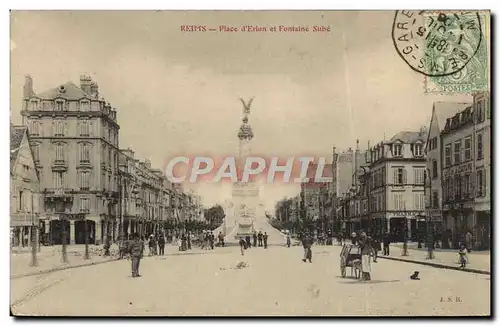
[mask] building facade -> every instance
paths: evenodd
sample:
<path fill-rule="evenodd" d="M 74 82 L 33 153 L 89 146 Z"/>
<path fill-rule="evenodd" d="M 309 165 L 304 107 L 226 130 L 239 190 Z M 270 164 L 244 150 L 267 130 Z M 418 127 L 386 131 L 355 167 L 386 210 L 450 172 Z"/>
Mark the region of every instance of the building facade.
<path fill-rule="evenodd" d="M 118 214 L 118 178 L 119 130 L 116 110 L 100 96 L 98 86 L 89 76 L 81 76 L 79 86 L 69 82 L 38 94 L 34 92 L 32 77 L 26 76 L 23 92 L 23 106 L 22 111 L 23 123 L 28 126 L 33 145 L 34 158 L 40 177 L 40 186 L 45 198 L 44 209 L 46 213 L 41 217 L 51 243 L 59 245 L 62 241 L 61 234 L 65 232 L 68 243 L 85 243 L 85 224 L 91 243 L 100 243 L 108 236 L 114 238 Z M 87 223 L 74 217 L 84 213 Z"/>
<path fill-rule="evenodd" d="M 491 172 L 491 150 L 492 146 L 491 129 L 491 117 L 490 92 L 482 92 L 474 95 L 475 124 L 474 143 L 475 165 L 476 177 L 473 179 L 476 183 L 476 194 L 474 206 L 475 210 L 475 216 L 473 232 L 476 248 L 487 249 L 491 249 L 491 196 L 492 190 L 491 183 L 492 179 Z"/>
<path fill-rule="evenodd" d="M 451 236 L 452 243 L 456 248 L 468 231 L 473 235 L 475 248 L 482 249 L 490 247 L 490 234 L 491 224 L 490 220 L 491 182 L 491 132 L 490 127 L 491 115 L 489 107 L 489 94 L 485 92 L 474 95 L 473 104 L 447 119 L 444 129 L 441 133 L 442 150 L 441 155 L 442 163 L 442 188 L 443 198 L 442 205 L 443 223 L 445 228 Z"/>
<path fill-rule="evenodd" d="M 403 241 L 405 233 L 411 239 L 415 239 L 418 231 L 423 226 L 418 224 L 425 221 L 425 198 L 424 187 L 426 175 L 426 160 L 424 154 L 424 146 L 427 134 L 426 127 L 417 132 L 400 132 L 392 137 L 389 141 L 383 141 L 373 147 L 369 151 L 369 172 L 370 178 L 368 200 L 373 232 L 381 233 L 390 232 L 399 240 Z"/>
<path fill-rule="evenodd" d="M 453 116 L 463 110 L 472 105 L 471 103 L 439 102 L 435 102 L 432 109 L 431 118 L 427 140 L 425 149 L 427 177 L 426 184 L 426 215 L 429 223 L 432 223 L 432 228 L 434 232 L 441 228 L 445 227 L 445 223 L 443 223 L 442 205 L 444 201 L 442 188 L 443 172 L 444 161 L 441 154 L 444 150 L 444 146 L 442 141 L 441 134 L 445 127 L 447 118 Z"/>
<path fill-rule="evenodd" d="M 38 237 L 39 218 L 41 205 L 40 186 L 39 178 L 34 159 L 28 132 L 27 127 L 23 126 L 16 126 L 10 125 L 10 212 L 11 246 L 30 246 L 32 241 L 37 241 Z"/>

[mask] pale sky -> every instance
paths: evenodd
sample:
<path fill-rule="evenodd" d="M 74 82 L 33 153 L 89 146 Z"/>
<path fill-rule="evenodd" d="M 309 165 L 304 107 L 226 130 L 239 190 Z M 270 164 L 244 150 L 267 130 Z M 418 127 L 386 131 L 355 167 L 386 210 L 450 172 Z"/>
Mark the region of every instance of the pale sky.
<path fill-rule="evenodd" d="M 154 166 L 163 169 L 167 160 L 180 154 L 222 156 L 236 154 L 238 142 L 236 135 L 242 116 L 242 106 L 238 98 L 256 96 L 251 109 L 250 121 L 255 135 L 252 145 L 254 154 L 269 156 L 331 156 L 333 145 L 339 150 L 355 147 L 357 137 L 364 149 L 369 141 L 373 144 L 403 130 L 418 130 L 423 124 L 428 126 L 433 100 L 469 101 L 470 97 L 429 95 L 424 93 L 424 77 L 409 68 L 398 55 L 391 39 L 393 11 L 343 11 L 278 12 L 274 11 L 249 12 L 167 12 L 83 11 L 75 12 L 42 12 L 13 12 L 11 30 L 11 107 L 13 123 L 21 123 L 20 112 L 24 75 L 29 74 L 33 77 L 35 92 L 41 92 L 71 80 L 78 85 L 80 73 L 88 73 L 99 85 L 100 94 L 117 109 L 120 127 L 120 148 L 132 147 L 138 158 L 149 158 Z M 331 31 L 323 33 L 310 33 L 181 32 L 180 25 L 206 25 L 217 29 L 219 25 L 241 26 L 246 25 L 329 26 Z M 196 187 L 206 205 L 221 202 L 230 195 L 230 187 L 204 184 Z M 271 185 L 263 190 L 264 202 L 269 209 L 283 196 L 294 196 L 299 187 L 290 185 Z"/>

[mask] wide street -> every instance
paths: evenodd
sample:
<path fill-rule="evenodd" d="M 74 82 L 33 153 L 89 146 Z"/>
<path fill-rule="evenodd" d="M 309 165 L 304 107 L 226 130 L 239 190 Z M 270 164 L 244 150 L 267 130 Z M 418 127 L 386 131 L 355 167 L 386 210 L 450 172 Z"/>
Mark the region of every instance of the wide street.
<path fill-rule="evenodd" d="M 381 259 L 376 264 L 372 264 L 372 280 L 365 282 L 349 278 L 350 268 L 345 279 L 340 277 L 339 246 L 313 246 L 313 263 L 302 263 L 302 247 L 289 248 L 274 246 L 266 250 L 262 248 L 252 248 L 246 251 L 245 256 L 240 255 L 238 247 L 217 248 L 211 252 L 198 249 L 181 253 L 169 246 L 165 257 L 147 257 L 141 261 L 141 278 L 131 278 L 130 273 L 130 262 L 126 260 L 15 279 L 11 280 L 11 301 L 13 314 L 19 315 L 118 316 L 122 315 L 157 316 L 192 315 L 214 315 L 299 316 L 303 315 L 320 316 L 386 316 L 390 315 L 405 316 L 449 316 L 488 315 L 490 311 L 490 276 Z M 409 280 L 412 271 L 419 271 L 421 280 Z M 235 267 L 241 262 L 247 263 L 241 268 Z"/>

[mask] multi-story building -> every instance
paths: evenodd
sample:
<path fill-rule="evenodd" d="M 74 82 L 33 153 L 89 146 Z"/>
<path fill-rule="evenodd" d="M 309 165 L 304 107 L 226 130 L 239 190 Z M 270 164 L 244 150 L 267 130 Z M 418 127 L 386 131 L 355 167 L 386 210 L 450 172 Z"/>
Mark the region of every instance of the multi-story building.
<path fill-rule="evenodd" d="M 444 148 L 442 142 L 441 133 L 445 127 L 447 118 L 453 116 L 463 110 L 472 105 L 471 103 L 445 102 L 435 102 L 433 105 L 427 140 L 425 148 L 427 177 L 425 193 L 426 193 L 426 216 L 429 223 L 428 227 L 435 231 L 442 230 L 443 226 L 442 205 L 443 201 L 442 182 L 442 177 L 444 161 L 441 154 Z"/>
<path fill-rule="evenodd" d="M 40 185 L 38 173 L 36 168 L 27 128 L 26 126 L 16 126 L 10 125 L 10 210 L 11 246 L 29 246 L 33 240 L 36 241 L 38 235 L 37 230 L 39 225 L 40 203 Z"/>
<path fill-rule="evenodd" d="M 443 168 L 442 172 L 443 196 L 443 224 L 446 230 L 451 230 L 452 236 L 452 242 L 458 243 L 458 236 L 472 230 L 474 222 L 474 186 L 473 182 L 474 172 L 474 153 L 473 145 L 474 123 L 474 116 L 473 107 L 470 106 L 462 111 L 447 119 L 445 127 L 441 134 L 441 139 L 443 146 L 442 156 Z"/>
<path fill-rule="evenodd" d="M 489 93 L 474 94 L 473 105 L 448 118 L 444 129 L 441 133 L 441 141 L 444 147 L 441 153 L 442 163 L 442 187 L 443 197 L 442 210 L 444 227 L 451 233 L 453 246 L 457 246 L 459 242 L 467 232 L 471 233 L 475 240 L 475 248 L 489 248 L 490 218 L 490 190 L 491 134 L 490 127 L 491 115 L 489 111 Z"/>
<path fill-rule="evenodd" d="M 33 79 L 27 75 L 23 91 L 23 105 L 22 109 L 23 123 L 28 126 L 33 145 L 35 163 L 39 172 L 41 190 L 44 194 L 46 215 L 40 217 L 48 224 L 49 240 L 56 245 L 62 242 L 63 229 L 70 243 L 85 243 L 85 225 L 87 225 L 90 242 L 101 243 L 107 235 L 114 238 L 118 214 L 118 178 L 119 130 L 116 110 L 100 96 L 98 86 L 90 77 L 81 76 L 79 87 L 70 81 L 42 93 L 35 93 L 33 87 Z M 66 216 L 76 216 L 82 212 L 88 221 L 70 219 Z"/>
<path fill-rule="evenodd" d="M 473 179 L 476 183 L 476 194 L 474 206 L 475 214 L 473 233 L 477 248 L 486 249 L 490 249 L 491 217 L 491 167 L 491 113 L 490 96 L 489 92 L 482 92 L 474 95 L 475 126 L 474 135 L 475 139 L 473 143 L 475 147 L 473 152 L 475 157 L 475 165 L 476 177 Z"/>
<path fill-rule="evenodd" d="M 392 232 L 399 240 L 403 240 L 406 231 L 409 238 L 415 238 L 418 225 L 418 221 L 425 221 L 425 200 L 424 187 L 426 171 L 426 162 L 424 154 L 424 146 L 427 133 L 426 128 L 422 128 L 419 132 L 402 131 L 396 134 L 388 141 L 382 141 L 369 150 L 369 173 L 370 174 L 368 201 L 374 232 Z"/>

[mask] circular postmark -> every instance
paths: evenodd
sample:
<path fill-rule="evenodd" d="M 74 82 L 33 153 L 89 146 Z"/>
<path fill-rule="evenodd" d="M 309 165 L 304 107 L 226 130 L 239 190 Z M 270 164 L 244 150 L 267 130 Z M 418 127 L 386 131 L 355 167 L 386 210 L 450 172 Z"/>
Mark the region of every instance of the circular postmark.
<path fill-rule="evenodd" d="M 462 70 L 476 54 L 482 41 L 481 24 L 479 13 L 475 12 L 419 11 L 409 11 L 403 10 L 395 12 L 392 31 L 392 37 L 394 45 L 400 57 L 415 71 L 427 76 L 434 77 L 453 75 Z"/>

